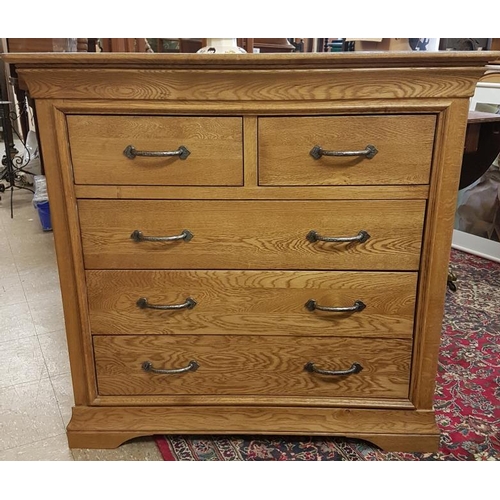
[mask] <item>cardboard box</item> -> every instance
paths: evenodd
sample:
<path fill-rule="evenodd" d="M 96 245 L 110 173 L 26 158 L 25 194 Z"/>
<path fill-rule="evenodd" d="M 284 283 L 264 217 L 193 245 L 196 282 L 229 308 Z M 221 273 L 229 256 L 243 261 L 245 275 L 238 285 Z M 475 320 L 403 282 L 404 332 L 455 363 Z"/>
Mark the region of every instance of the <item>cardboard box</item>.
<path fill-rule="evenodd" d="M 411 48 L 409 44 L 408 38 L 380 38 L 376 39 L 370 38 L 359 39 L 347 38 L 346 41 L 355 41 L 355 51 L 411 51 Z"/>

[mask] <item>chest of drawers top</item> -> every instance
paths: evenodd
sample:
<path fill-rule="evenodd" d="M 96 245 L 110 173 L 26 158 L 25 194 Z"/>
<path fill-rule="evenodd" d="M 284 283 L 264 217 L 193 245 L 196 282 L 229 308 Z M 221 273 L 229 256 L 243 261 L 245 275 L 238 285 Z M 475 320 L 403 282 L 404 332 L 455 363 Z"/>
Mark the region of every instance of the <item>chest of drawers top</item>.
<path fill-rule="evenodd" d="M 497 52 L 457 52 L 392 52 L 366 53 L 358 52 L 333 54 L 258 54 L 236 55 L 162 54 L 90 54 L 86 53 L 60 54 L 5 54 L 2 59 L 15 64 L 22 81 L 29 87 L 30 95 L 35 98 L 106 99 L 144 100 L 253 101 L 276 101 L 355 100 L 428 97 L 458 97 L 470 94 L 478 78 L 484 74 L 484 66 Z"/>

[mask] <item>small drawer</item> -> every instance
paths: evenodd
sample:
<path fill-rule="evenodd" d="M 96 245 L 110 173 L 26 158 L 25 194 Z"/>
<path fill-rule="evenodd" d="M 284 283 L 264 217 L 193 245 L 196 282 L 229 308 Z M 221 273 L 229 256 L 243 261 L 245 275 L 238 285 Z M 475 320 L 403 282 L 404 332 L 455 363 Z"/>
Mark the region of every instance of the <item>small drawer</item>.
<path fill-rule="evenodd" d="M 258 122 L 259 162 L 259 184 L 264 186 L 337 185 L 392 185 L 427 184 L 429 180 L 436 121 L 435 115 L 392 115 L 376 116 L 359 116 L 299 117 L 260 118 Z"/>
<path fill-rule="evenodd" d="M 237 117 L 189 117 L 68 115 L 67 119 L 75 184 L 118 185 L 240 186 L 243 182 L 243 162 L 242 119 Z M 162 154 L 173 154 L 174 156 L 154 156 Z"/>
<path fill-rule="evenodd" d="M 415 270 L 419 268 L 425 200 L 389 201 L 197 201 L 153 200 L 82 200 L 78 202 L 85 268 L 90 269 L 238 269 L 389 270 Z"/>
<path fill-rule="evenodd" d="M 284 337 L 260 336 L 187 336 L 95 336 L 93 340 L 99 394 L 103 396 L 122 395 L 239 395 L 380 398 L 408 398 L 411 340 L 392 340 L 304 337 L 291 340 Z"/>
<path fill-rule="evenodd" d="M 318 335 L 364 337 L 412 338 L 417 278 L 417 273 L 325 272 L 273 271 L 126 271 L 86 271 L 91 329 L 93 334 L 187 334 Z"/>

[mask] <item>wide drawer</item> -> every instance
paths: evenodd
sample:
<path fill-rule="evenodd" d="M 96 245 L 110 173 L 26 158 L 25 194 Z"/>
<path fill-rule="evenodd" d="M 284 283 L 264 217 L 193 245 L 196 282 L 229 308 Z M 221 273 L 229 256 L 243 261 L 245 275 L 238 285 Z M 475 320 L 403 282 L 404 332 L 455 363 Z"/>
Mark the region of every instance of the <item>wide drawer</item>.
<path fill-rule="evenodd" d="M 242 119 L 235 117 L 189 117 L 68 115 L 67 119 L 75 184 L 148 185 L 223 186 L 243 185 L 243 162 Z M 125 153 L 128 146 L 133 146 L 137 152 L 182 152 L 181 146 L 190 152 L 178 156 L 136 156 L 130 159 Z"/>
<path fill-rule="evenodd" d="M 141 200 L 78 200 L 85 267 L 89 269 L 304 269 L 418 270 L 426 200 L 396 201 L 164 201 Z M 319 239 L 333 237 L 357 238 L 355 242 L 327 242 Z M 172 238 L 180 238 L 173 241 L 149 241 L 148 238 Z"/>
<path fill-rule="evenodd" d="M 93 337 L 98 389 L 99 395 L 253 395 L 343 397 L 364 398 L 368 397 L 403 398 L 408 396 L 411 341 L 387 339 L 383 340 L 369 339 L 320 338 L 310 337 L 296 338 L 256 336 L 97 336 Z M 349 372 L 344 374 L 323 374 L 310 371 L 310 369 Z M 181 370 L 176 373 L 155 373 L 155 370 Z"/>
<path fill-rule="evenodd" d="M 408 338 L 412 337 L 417 277 L 417 273 L 258 271 L 94 271 L 86 272 L 91 329 L 94 334 L 191 334 L 319 335 L 365 337 L 391 337 Z M 322 310 L 326 307 L 341 310 Z"/>
<path fill-rule="evenodd" d="M 375 116 L 284 117 L 274 118 L 260 118 L 258 124 L 259 156 L 259 185 L 370 185 L 428 184 L 429 179 L 436 122 L 435 115 L 381 115 Z M 361 153 L 356 156 L 319 156 L 318 149 L 313 150 L 317 145 L 324 152 L 346 153 Z M 373 146 L 377 152 L 371 159 L 373 152 L 368 146 Z"/>

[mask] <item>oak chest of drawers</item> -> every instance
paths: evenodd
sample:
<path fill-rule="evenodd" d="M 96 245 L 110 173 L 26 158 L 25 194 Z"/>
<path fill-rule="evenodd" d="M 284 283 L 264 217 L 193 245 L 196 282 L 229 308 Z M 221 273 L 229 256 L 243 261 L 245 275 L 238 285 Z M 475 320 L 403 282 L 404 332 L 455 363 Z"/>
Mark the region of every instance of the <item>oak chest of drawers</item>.
<path fill-rule="evenodd" d="M 53 219 L 75 397 L 68 436 L 71 447 L 114 447 L 133 437 L 152 434 L 187 433 L 340 435 L 367 439 L 388 450 L 431 451 L 437 449 L 439 436 L 432 405 L 454 210 L 470 96 L 488 58 L 483 54 L 353 54 L 212 56 L 202 55 L 9 55 L 35 99 Z"/>

